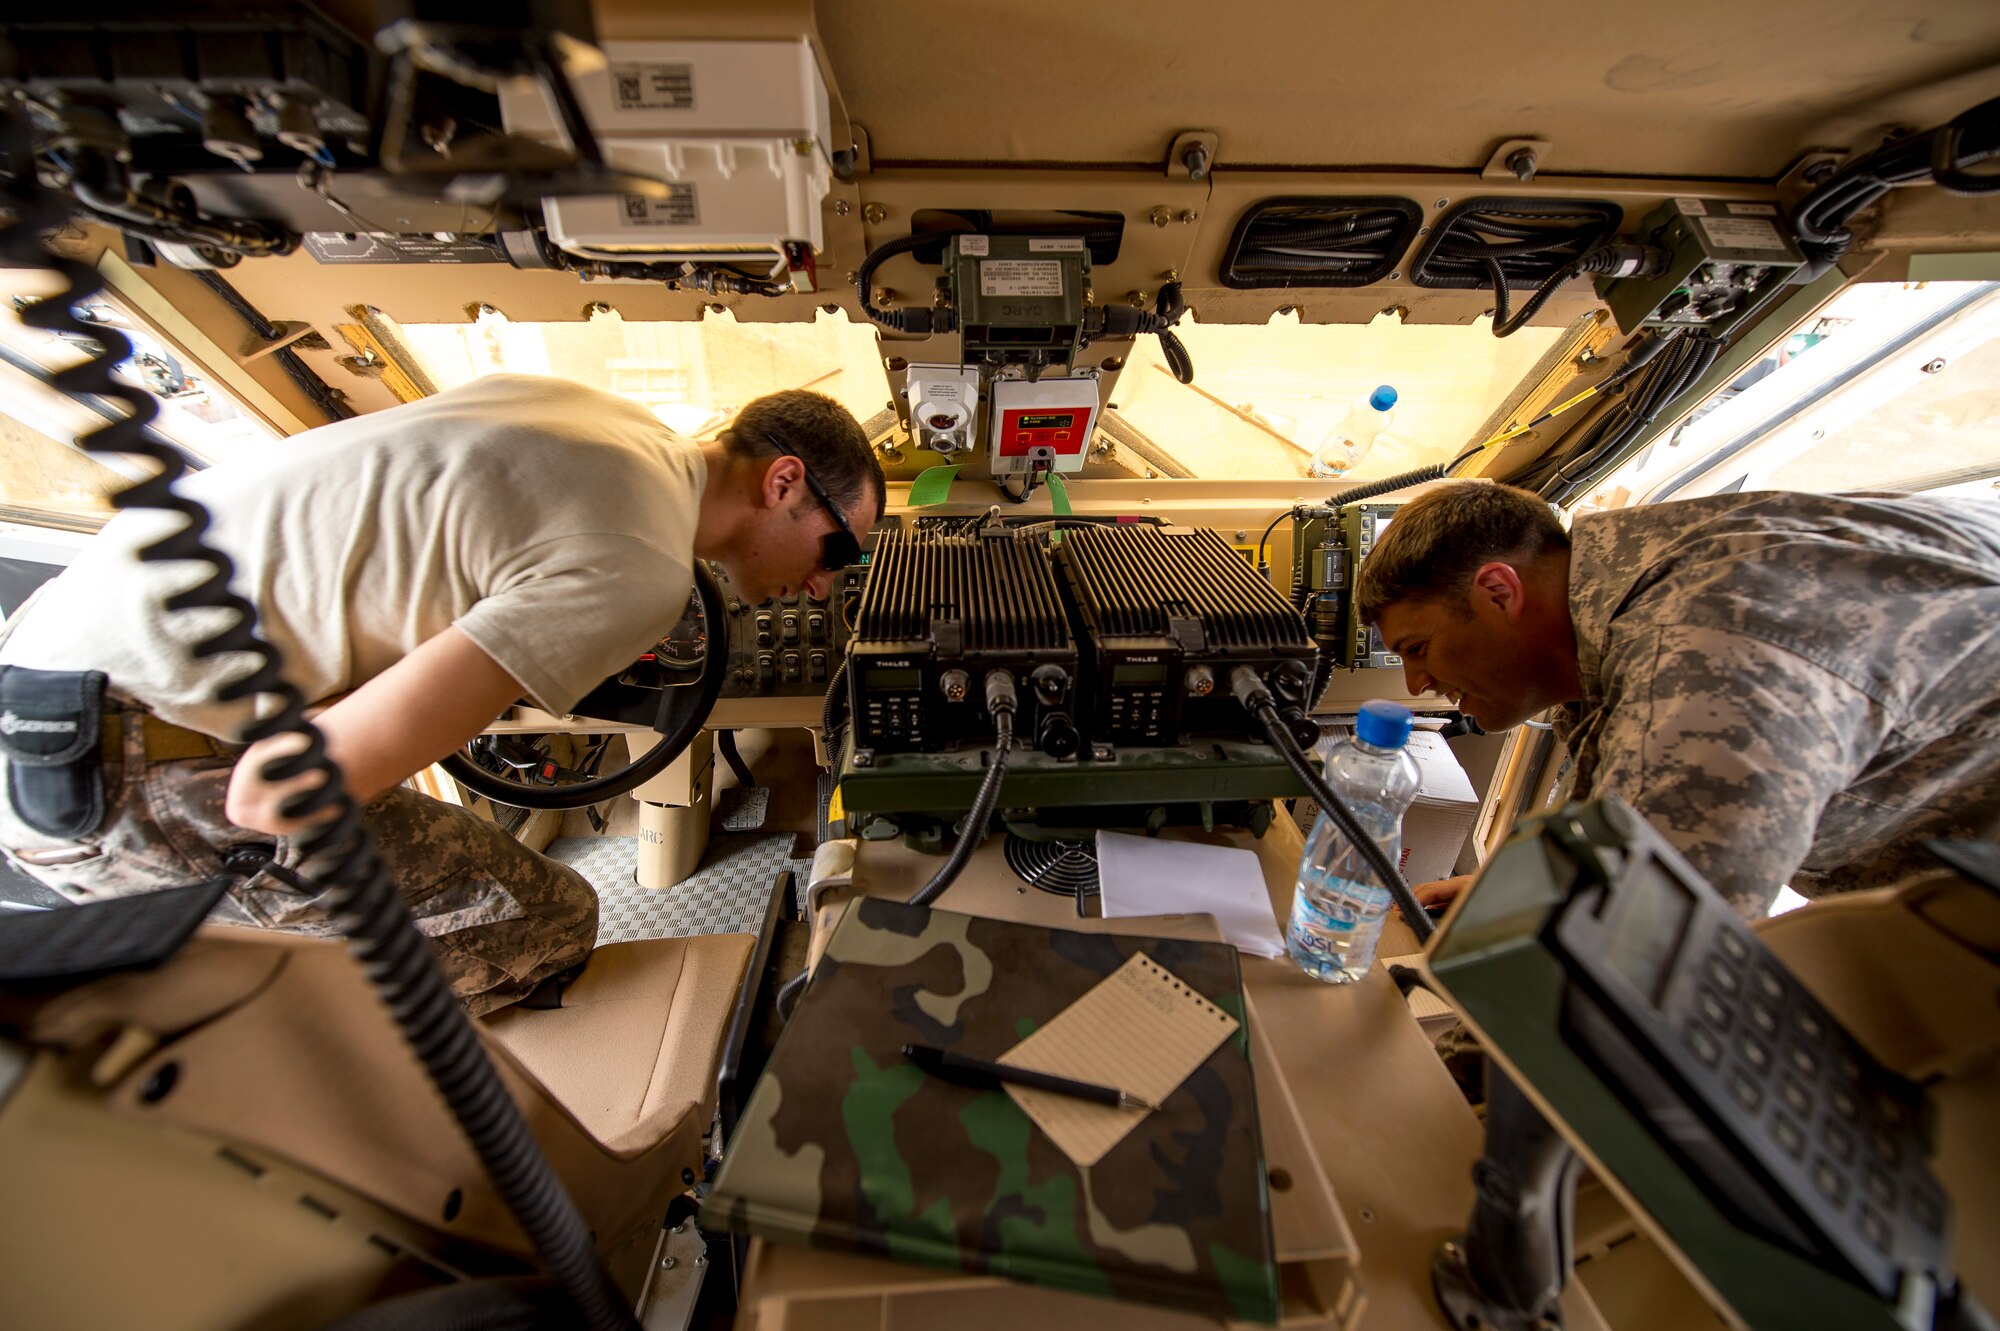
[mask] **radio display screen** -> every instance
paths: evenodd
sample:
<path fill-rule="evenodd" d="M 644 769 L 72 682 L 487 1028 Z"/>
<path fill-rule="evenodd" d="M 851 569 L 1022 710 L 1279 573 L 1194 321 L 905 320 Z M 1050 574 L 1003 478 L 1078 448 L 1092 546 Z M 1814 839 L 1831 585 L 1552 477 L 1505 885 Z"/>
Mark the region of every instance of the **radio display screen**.
<path fill-rule="evenodd" d="M 1014 419 L 1015 428 L 1026 430 L 1043 429 L 1070 429 L 1076 425 L 1076 413 L 1065 411 L 1063 412 L 1023 413 Z"/>
<path fill-rule="evenodd" d="M 1113 665 L 1111 672 L 1111 681 L 1115 685 L 1165 682 L 1166 666 L 1163 662 L 1147 663 L 1125 663 Z"/>
<path fill-rule="evenodd" d="M 863 681 L 866 688 L 872 690 L 909 689 L 920 686 L 922 675 L 921 669 L 913 668 L 887 668 L 871 669 L 864 672 Z"/>

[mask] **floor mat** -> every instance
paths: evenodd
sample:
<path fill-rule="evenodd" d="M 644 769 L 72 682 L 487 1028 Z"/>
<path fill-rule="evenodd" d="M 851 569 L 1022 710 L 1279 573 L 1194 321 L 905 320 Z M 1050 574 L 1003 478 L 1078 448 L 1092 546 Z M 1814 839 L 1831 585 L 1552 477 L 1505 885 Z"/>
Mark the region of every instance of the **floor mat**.
<path fill-rule="evenodd" d="M 636 939 L 758 932 L 777 872 L 789 868 L 803 876 L 810 870 L 810 860 L 791 859 L 795 838 L 793 833 L 717 833 L 713 834 L 701 867 L 689 878 L 669 889 L 641 889 L 634 880 L 638 844 L 636 837 L 568 837 L 555 839 L 543 853 L 577 870 L 598 890 L 601 906 L 597 945 Z"/>

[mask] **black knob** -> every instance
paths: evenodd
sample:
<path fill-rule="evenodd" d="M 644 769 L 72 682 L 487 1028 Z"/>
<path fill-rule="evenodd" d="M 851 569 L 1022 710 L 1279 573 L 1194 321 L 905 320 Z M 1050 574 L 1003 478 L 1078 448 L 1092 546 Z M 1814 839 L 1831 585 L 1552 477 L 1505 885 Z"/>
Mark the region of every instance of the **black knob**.
<path fill-rule="evenodd" d="M 1074 756 L 1080 748 L 1080 735 L 1076 727 L 1067 716 L 1057 713 L 1045 715 L 1039 727 L 1037 742 L 1040 751 L 1051 757 L 1062 759 Z"/>
<path fill-rule="evenodd" d="M 1299 747 L 1309 751 L 1320 742 L 1321 736 L 1318 725 L 1298 708 L 1288 707 L 1280 711 L 1280 719 Z"/>
<path fill-rule="evenodd" d="M 1045 706 L 1054 706 L 1062 702 L 1067 695 L 1070 681 L 1068 673 L 1059 666 L 1050 663 L 1038 667 L 1031 673 L 1030 682 L 1038 701 Z"/>
<path fill-rule="evenodd" d="M 1273 668 L 1268 677 L 1268 684 L 1273 693 L 1282 700 L 1298 703 L 1305 702 L 1311 678 L 1311 670 L 1303 661 L 1286 659 Z"/>

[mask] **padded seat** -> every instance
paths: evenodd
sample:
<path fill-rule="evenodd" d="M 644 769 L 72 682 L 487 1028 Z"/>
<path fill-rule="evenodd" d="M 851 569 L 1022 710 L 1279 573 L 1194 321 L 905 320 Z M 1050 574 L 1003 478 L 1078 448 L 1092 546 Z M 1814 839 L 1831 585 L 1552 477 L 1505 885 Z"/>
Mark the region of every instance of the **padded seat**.
<path fill-rule="evenodd" d="M 76 1051 L 109 1049 L 93 1066 L 93 1078 L 112 1112 L 266 1151 L 443 1234 L 525 1253 L 528 1247 L 461 1132 L 342 941 L 208 924 L 172 960 L 156 970 L 108 976 L 35 1000 L 0 1003 L 0 1018 L 39 1046 Z M 714 1119 L 718 1063 L 756 939 L 747 934 L 613 944 L 597 950 L 555 1010 L 504 1009 L 479 1023 L 483 1040 L 530 1128 L 605 1252 L 658 1225 L 668 1201 L 703 1164 L 702 1137 Z M 145 1090 L 170 1085 L 164 1098 Z"/>

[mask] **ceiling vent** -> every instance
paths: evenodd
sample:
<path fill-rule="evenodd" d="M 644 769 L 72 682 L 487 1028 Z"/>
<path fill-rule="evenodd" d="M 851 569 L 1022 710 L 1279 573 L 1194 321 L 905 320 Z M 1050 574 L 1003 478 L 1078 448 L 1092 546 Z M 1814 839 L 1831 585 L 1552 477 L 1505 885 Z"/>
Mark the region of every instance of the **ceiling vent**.
<path fill-rule="evenodd" d="M 1603 201 L 1530 198 L 1481 198 L 1465 201 L 1443 216 L 1411 265 L 1411 281 L 1420 287 L 1454 289 L 1535 288 L 1592 248 L 1614 237 L 1623 213 L 1618 205 Z"/>
<path fill-rule="evenodd" d="M 1220 280 L 1233 289 L 1253 289 L 1366 286 L 1390 276 L 1415 235 L 1422 218 L 1422 208 L 1410 200 L 1394 197 L 1284 197 L 1257 203 L 1241 217 L 1221 262 Z"/>

